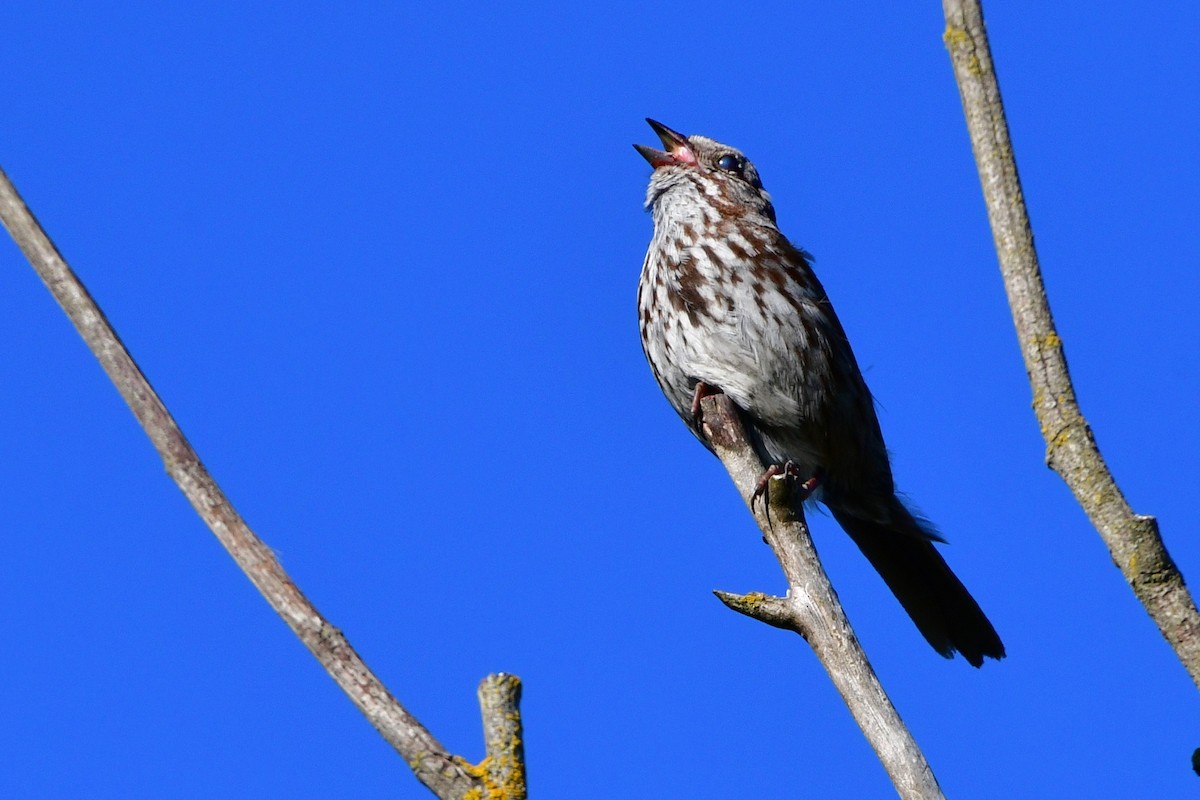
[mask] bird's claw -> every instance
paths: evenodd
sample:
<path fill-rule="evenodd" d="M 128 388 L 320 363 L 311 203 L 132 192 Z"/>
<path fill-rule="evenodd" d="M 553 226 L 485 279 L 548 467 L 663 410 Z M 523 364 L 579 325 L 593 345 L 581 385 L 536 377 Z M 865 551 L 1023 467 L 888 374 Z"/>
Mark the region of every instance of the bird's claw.
<path fill-rule="evenodd" d="M 766 469 L 758 481 L 750 499 L 751 510 L 753 511 L 759 498 L 763 499 L 764 504 L 769 508 L 769 485 L 771 480 L 799 480 L 802 474 L 798 465 L 789 460 L 783 464 L 773 464 Z M 801 491 L 800 501 L 808 500 L 821 484 L 821 475 L 819 471 L 800 483 L 797 488 Z"/>

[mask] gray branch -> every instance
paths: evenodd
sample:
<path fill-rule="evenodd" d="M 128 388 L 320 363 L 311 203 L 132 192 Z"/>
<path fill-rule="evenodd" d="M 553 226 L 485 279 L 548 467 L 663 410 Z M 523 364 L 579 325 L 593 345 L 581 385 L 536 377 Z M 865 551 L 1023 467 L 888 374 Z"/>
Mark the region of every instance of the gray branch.
<path fill-rule="evenodd" d="M 0 219 L 81 335 L 135 415 L 187 499 L 259 591 L 385 739 L 400 753 L 422 783 L 443 800 L 478 798 L 491 789 L 486 772 L 452 755 L 395 699 L 354 650 L 342 633 L 325 619 L 293 583 L 270 550 L 247 526 L 207 470 L 100 310 L 22 200 L 4 172 L 0 170 Z M 524 776 L 517 705 L 520 683 L 513 675 L 488 678 L 506 687 L 506 701 L 494 702 L 481 691 L 489 759 L 492 763 L 507 759 L 520 774 L 521 794 L 487 794 L 516 800 L 523 797 Z M 490 733 L 495 729 L 515 730 L 503 741 Z"/>
<path fill-rule="evenodd" d="M 776 627 L 795 631 L 809 643 L 888 773 L 900 796 L 906 800 L 933 800 L 944 798 L 931 768 L 885 692 L 854 633 L 815 549 L 801 509 L 790 495 L 788 481 L 772 481 L 767 502 L 750 500 L 765 467 L 747 440 L 737 409 L 724 394 L 703 399 L 702 406 L 707 438 L 722 461 L 780 563 L 788 583 L 788 594 L 783 598 L 757 593 L 742 595 L 716 592 L 719 599 L 732 609 Z"/>
<path fill-rule="evenodd" d="M 1102 458 L 1089 425 L 1081 413 L 1067 367 L 1062 340 L 1055 328 L 1042 279 L 980 5 L 976 0 L 942 0 L 947 24 L 944 37 L 958 84 L 1008 298 L 1033 393 L 1033 405 L 1046 445 L 1046 463 L 1063 478 L 1106 544 L 1112 558 L 1199 688 L 1200 684 L 1200 616 L 1179 571 L 1166 549 L 1154 517 L 1133 513 Z"/>
<path fill-rule="evenodd" d="M 479 700 L 483 711 L 486 758 L 479 766 L 483 769 L 483 776 L 490 792 L 487 796 L 490 800 L 524 800 L 527 796 L 524 759 L 522 724 L 519 709 L 521 686 L 519 678 L 501 673 L 487 677 L 479 686 Z"/>

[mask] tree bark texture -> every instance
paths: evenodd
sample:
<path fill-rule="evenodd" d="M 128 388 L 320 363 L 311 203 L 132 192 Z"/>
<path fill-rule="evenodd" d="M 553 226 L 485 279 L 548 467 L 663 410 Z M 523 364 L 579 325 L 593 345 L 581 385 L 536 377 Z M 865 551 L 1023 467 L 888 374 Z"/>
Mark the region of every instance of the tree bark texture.
<path fill-rule="evenodd" d="M 1166 549 L 1154 517 L 1133 513 L 1103 459 L 1092 432 L 1079 407 L 1067 367 L 1062 340 L 1055 327 L 1045 292 L 980 5 L 976 0 L 942 0 L 946 22 L 944 40 L 953 64 L 1007 294 L 1033 394 L 1033 406 L 1046 446 L 1046 463 L 1065 481 L 1106 544 L 1114 562 L 1196 683 L 1200 688 L 1200 616 L 1179 571 Z"/>

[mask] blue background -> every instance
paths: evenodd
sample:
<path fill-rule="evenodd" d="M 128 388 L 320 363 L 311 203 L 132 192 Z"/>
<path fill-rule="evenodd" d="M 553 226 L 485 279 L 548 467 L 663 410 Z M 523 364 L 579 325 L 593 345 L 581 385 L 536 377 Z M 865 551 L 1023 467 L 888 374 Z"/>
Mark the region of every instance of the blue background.
<path fill-rule="evenodd" d="M 651 3 L 403 6 L 297 3 L 51 3 L 3 10 L 1 163 L 101 305 L 219 482 L 300 585 L 404 702 L 456 754 L 481 757 L 476 683 L 493 670 L 522 676 L 530 782 L 535 797 L 890 797 L 887 778 L 803 641 L 725 610 L 709 590 L 782 592 L 782 577 L 717 461 L 693 440 L 662 398 L 639 351 L 633 295 L 651 223 L 640 207 L 649 168 L 629 144 L 655 142 L 643 116 L 736 145 L 757 162 L 787 235 L 813 253 L 878 400 L 899 483 L 952 541 L 945 554 L 1001 630 L 1011 656 L 978 670 L 936 657 L 834 522 L 815 516 L 815 539 L 870 656 L 948 794 L 957 798 L 1190 796 L 1200 785 L 1188 762 L 1200 739 L 1200 698 L 1061 481 L 1048 470 L 1002 288 L 936 3 L 784 4 Z M 0 245 L 0 499 L 4 512 L 0 797 L 429 797 L 252 588 L 186 504 L 120 399 L 14 246 Z M 1200 576 L 1197 494 L 1197 85 L 1200 26 L 1194 4 L 989 3 L 991 39 L 1050 295 L 1086 416 L 1134 509 L 1155 515 L 1184 574 Z"/>

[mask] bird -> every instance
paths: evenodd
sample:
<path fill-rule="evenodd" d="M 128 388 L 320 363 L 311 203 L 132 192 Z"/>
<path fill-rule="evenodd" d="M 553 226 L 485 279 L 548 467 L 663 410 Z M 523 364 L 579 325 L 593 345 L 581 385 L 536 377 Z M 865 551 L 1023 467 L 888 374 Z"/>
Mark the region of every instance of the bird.
<path fill-rule="evenodd" d="M 640 276 L 637 301 L 641 343 L 651 370 L 670 404 L 705 447 L 700 399 L 722 392 L 736 405 L 746 425 L 748 438 L 767 468 L 754 494 L 762 494 L 771 478 L 798 480 L 809 500 L 822 503 L 874 567 L 933 649 L 948 659 L 959 653 L 973 666 L 1006 656 L 1005 647 L 991 622 L 934 545 L 945 540 L 898 495 L 874 403 L 845 332 L 825 290 L 813 270 L 811 256 L 780 232 L 773 204 L 753 163 L 739 150 L 701 135 L 685 135 L 647 118 L 663 148 L 633 145 L 652 167 L 644 205 L 653 218 L 653 233 Z"/>

